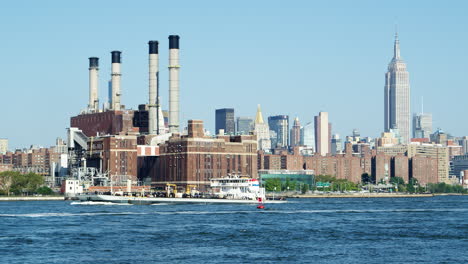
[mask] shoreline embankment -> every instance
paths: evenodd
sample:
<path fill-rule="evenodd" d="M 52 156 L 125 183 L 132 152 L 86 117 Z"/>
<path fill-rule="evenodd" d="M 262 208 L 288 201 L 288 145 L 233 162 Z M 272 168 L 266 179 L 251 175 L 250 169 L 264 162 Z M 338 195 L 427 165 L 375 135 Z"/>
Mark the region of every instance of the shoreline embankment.
<path fill-rule="evenodd" d="M 416 194 L 394 193 L 352 193 L 334 194 L 330 194 L 298 194 L 284 195 L 285 197 L 290 198 L 415 198 L 424 197 L 447 196 L 461 196 L 465 194 L 453 193 L 427 194 Z"/>
<path fill-rule="evenodd" d="M 4 197 L 0 197 L 0 202 L 13 201 L 65 201 L 65 197 L 63 196 L 6 196 Z"/>
<path fill-rule="evenodd" d="M 393 193 L 348 193 L 338 194 L 334 193 L 326 194 L 278 194 L 273 195 L 267 194 L 268 197 L 273 197 L 298 198 L 415 198 L 424 197 L 447 196 L 462 196 L 468 194 L 452 193 L 423 194 L 415 194 Z M 62 196 L 4 196 L 0 198 L 0 202 L 17 201 L 67 201 L 66 197 Z"/>

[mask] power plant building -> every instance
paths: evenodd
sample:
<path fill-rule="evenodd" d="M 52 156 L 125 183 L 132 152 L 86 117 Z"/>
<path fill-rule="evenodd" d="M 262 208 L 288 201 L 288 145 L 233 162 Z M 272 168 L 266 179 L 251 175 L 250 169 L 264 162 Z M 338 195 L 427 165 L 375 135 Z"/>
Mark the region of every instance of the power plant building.
<path fill-rule="evenodd" d="M 70 158 L 73 168 L 86 166 L 94 168 L 103 173 L 107 173 L 113 182 L 123 182 L 130 180 L 136 183 L 138 174 L 138 149 L 137 144 L 140 140 L 144 144 L 156 144 L 169 136 L 169 134 L 163 135 L 171 128 L 174 133 L 178 132 L 179 126 L 179 36 L 171 35 L 169 39 L 169 114 L 165 115 L 161 108 L 161 102 L 159 96 L 159 50 L 157 41 L 149 41 L 149 47 L 149 94 L 148 104 L 139 105 L 138 110 L 129 110 L 122 104 L 121 69 L 121 51 L 111 51 L 111 76 L 108 106 L 99 110 L 98 89 L 97 85 L 99 66 L 99 59 L 95 57 L 89 58 L 89 102 L 86 110 L 70 118 L 69 141 L 73 143 L 70 149 L 75 153 Z M 150 139 L 160 136 L 165 137 L 154 141 Z"/>
<path fill-rule="evenodd" d="M 176 184 L 177 186 L 196 185 L 198 190 L 205 190 L 209 184 L 210 179 L 233 175 L 257 178 L 257 142 L 254 135 L 247 136 L 243 135 L 236 136 L 224 135 L 219 135 L 215 138 L 209 137 L 204 135 L 203 121 L 199 120 L 188 120 L 188 135 L 173 134 L 168 141 L 160 145 L 160 167 L 158 175 L 152 180 L 154 185 L 163 187 L 167 183 Z"/>
<path fill-rule="evenodd" d="M 137 135 L 109 135 L 111 136 L 106 136 L 94 138 L 88 142 L 87 159 L 87 165 L 98 169 L 109 174 L 113 183 L 124 183 L 128 180 L 137 181 Z"/>

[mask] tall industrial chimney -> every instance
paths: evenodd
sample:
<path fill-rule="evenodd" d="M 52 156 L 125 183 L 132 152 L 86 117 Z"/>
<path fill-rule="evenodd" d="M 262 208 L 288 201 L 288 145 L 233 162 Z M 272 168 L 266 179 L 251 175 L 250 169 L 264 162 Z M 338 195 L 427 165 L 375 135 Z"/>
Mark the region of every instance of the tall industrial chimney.
<path fill-rule="evenodd" d="M 111 54 L 112 54 L 111 79 L 112 88 L 111 109 L 114 110 L 120 110 L 121 108 L 121 97 L 120 99 L 121 93 L 121 52 L 119 51 L 112 51 Z"/>
<path fill-rule="evenodd" d="M 159 69 L 158 46 L 158 41 L 149 41 L 149 101 L 149 134 L 159 134 L 158 124 L 157 99 L 159 95 L 158 86 L 159 78 Z"/>
<path fill-rule="evenodd" d="M 89 101 L 88 108 L 90 112 L 98 112 L 99 108 L 98 89 L 98 80 L 99 62 L 99 58 L 95 57 L 90 57 L 89 60 Z"/>
<path fill-rule="evenodd" d="M 171 133 L 175 132 L 179 132 L 179 68 L 180 70 L 179 61 L 179 35 L 170 35 L 169 38 L 169 132 Z"/>

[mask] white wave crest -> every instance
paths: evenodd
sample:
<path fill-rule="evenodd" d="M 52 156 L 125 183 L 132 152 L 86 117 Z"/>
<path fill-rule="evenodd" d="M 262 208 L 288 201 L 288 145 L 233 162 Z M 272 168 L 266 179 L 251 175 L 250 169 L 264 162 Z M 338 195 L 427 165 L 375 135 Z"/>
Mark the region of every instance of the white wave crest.
<path fill-rule="evenodd" d="M 89 201 L 85 201 L 83 202 L 72 202 L 69 204 L 74 205 L 125 205 L 123 206 L 134 205 L 132 204 L 126 203 L 122 203 L 104 202 L 99 202 Z"/>
<path fill-rule="evenodd" d="M 111 215 L 139 215 L 148 214 L 146 213 L 124 212 L 97 212 L 95 213 L 92 212 L 88 213 L 41 213 L 19 214 L 0 214 L 0 217 L 28 217 L 32 218 L 45 217 L 64 217 L 83 216 L 90 216 Z"/>

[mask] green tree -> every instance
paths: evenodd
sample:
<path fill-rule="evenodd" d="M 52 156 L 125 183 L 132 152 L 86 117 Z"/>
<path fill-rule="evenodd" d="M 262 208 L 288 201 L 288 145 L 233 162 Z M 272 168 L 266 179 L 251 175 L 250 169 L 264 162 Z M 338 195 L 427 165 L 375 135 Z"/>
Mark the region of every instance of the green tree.
<path fill-rule="evenodd" d="M 363 184 L 367 184 L 371 182 L 371 176 L 367 173 L 363 173 L 361 176 L 361 183 Z"/>
<path fill-rule="evenodd" d="M 41 186 L 43 187 L 40 187 L 36 189 L 36 193 L 44 195 L 52 195 L 54 193 L 52 189 L 46 186 Z"/>
<path fill-rule="evenodd" d="M 303 184 L 302 187 L 301 191 L 302 193 L 303 194 L 307 193 L 309 190 L 309 184 Z"/>
<path fill-rule="evenodd" d="M 431 193 L 467 193 L 467 190 L 463 189 L 464 188 L 460 185 L 450 185 L 443 182 L 441 183 L 431 183 L 427 184 L 427 190 Z"/>
<path fill-rule="evenodd" d="M 329 183 L 336 181 L 336 178 L 329 175 L 317 175 L 315 180 L 317 182 L 331 182 Z"/>
<path fill-rule="evenodd" d="M 265 190 L 268 191 L 281 191 L 281 180 L 278 178 L 275 178 L 271 179 L 267 179 L 265 182 Z"/>
<path fill-rule="evenodd" d="M 9 195 L 11 191 L 11 188 L 13 184 L 13 179 L 16 174 L 20 174 L 18 172 L 10 171 L 0 172 L 0 192 L 3 194 Z"/>
<path fill-rule="evenodd" d="M 17 195 L 19 195 L 25 193 L 34 193 L 38 187 L 42 185 L 44 183 L 44 179 L 42 175 L 34 174 L 36 173 L 31 173 L 25 174 L 15 173 L 12 178 L 12 181 L 11 192 Z"/>
<path fill-rule="evenodd" d="M 286 178 L 286 180 L 284 184 L 282 186 L 282 190 L 285 191 L 295 191 L 297 188 L 297 183 L 296 181 L 292 181 L 288 178 Z"/>
<path fill-rule="evenodd" d="M 417 179 L 416 178 L 412 178 L 409 180 L 409 184 L 415 185 L 419 185 L 419 183 Z"/>
<path fill-rule="evenodd" d="M 396 184 L 401 185 L 405 184 L 404 179 L 401 177 L 393 177 L 390 179 L 390 183 L 394 184 L 394 185 Z"/>

